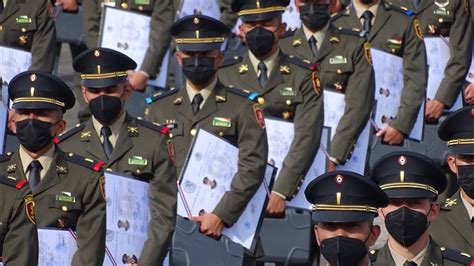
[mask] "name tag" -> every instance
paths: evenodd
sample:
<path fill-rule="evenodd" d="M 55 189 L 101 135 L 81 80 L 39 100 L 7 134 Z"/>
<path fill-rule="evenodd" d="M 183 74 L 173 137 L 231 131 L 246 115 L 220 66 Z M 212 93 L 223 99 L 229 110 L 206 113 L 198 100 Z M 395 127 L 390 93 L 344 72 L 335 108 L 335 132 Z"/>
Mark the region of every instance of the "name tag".
<path fill-rule="evenodd" d="M 148 5 L 150 4 L 150 0 L 135 0 L 135 4 L 140 5 Z"/>
<path fill-rule="evenodd" d="M 283 96 L 296 96 L 296 91 L 292 90 L 294 89 L 290 87 L 286 87 L 280 90 L 280 95 Z"/>
<path fill-rule="evenodd" d="M 231 119 L 229 118 L 215 117 L 214 119 L 213 117 L 212 125 L 216 127 L 225 127 L 230 128 L 232 124 Z"/>
<path fill-rule="evenodd" d="M 62 195 L 56 195 L 56 201 L 66 202 L 75 203 L 76 201 L 75 197 L 74 196 Z"/>
<path fill-rule="evenodd" d="M 346 64 L 347 62 L 347 58 L 346 58 L 342 56 L 335 56 L 329 59 L 329 61 L 330 64 Z"/>
<path fill-rule="evenodd" d="M 32 19 L 27 16 L 27 15 L 23 15 L 16 18 L 16 23 L 21 24 L 28 24 L 32 22 L 31 20 Z"/>
<path fill-rule="evenodd" d="M 143 166 L 147 165 L 147 159 L 143 159 L 143 157 L 139 156 L 133 156 L 132 158 L 128 158 L 128 164 L 131 165 L 143 165 Z"/>

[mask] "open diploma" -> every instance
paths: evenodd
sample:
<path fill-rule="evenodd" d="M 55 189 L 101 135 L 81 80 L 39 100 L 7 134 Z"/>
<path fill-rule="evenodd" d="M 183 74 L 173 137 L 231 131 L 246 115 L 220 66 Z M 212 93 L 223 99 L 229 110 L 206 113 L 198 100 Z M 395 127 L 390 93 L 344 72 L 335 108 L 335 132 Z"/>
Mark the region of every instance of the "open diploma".
<path fill-rule="evenodd" d="M 224 140 L 202 129 L 199 129 L 191 146 L 186 163 L 182 172 L 178 186 L 180 197 L 178 197 L 178 215 L 185 217 L 198 216 L 204 212 L 212 212 L 226 192 L 230 191 L 232 179 L 238 170 L 238 148 Z M 256 193 L 250 201 L 237 222 L 232 227 L 223 229 L 223 234 L 233 241 L 250 250 L 255 248 L 255 237 L 260 222 L 263 209 L 267 197 L 269 193 L 267 185 L 271 180 L 273 176 L 273 167 L 267 166 L 264 181 Z"/>
<path fill-rule="evenodd" d="M 121 262 L 123 257 L 129 256 L 139 258 L 145 242 L 147 238 L 148 226 L 150 218 L 148 199 L 148 192 L 149 184 L 145 182 L 133 179 L 116 173 L 105 172 L 105 186 L 107 207 L 106 208 L 106 233 L 106 245 L 116 263 Z M 104 265 L 110 265 L 111 261 L 106 257 Z"/>
<path fill-rule="evenodd" d="M 149 45 L 150 17 L 141 13 L 112 7 L 109 5 L 104 5 L 99 38 L 99 46 L 116 50 L 132 58 L 137 64 L 137 68 L 140 68 L 144 60 L 145 55 Z M 149 80 L 147 83 L 158 86 L 165 87 L 168 67 L 169 53 L 164 58 L 160 69 L 160 73 L 156 80 Z"/>
<path fill-rule="evenodd" d="M 268 162 L 277 167 L 279 172 L 282 166 L 284 160 L 290 149 L 291 144 L 294 138 L 294 125 L 293 123 L 277 119 L 267 117 L 265 120 L 269 150 L 268 154 Z M 327 160 L 325 149 L 329 143 L 329 128 L 323 128 L 321 136 L 321 145 L 305 177 L 301 188 L 295 198 L 287 202 L 287 207 L 292 207 L 306 209 L 311 209 L 312 204 L 307 201 L 304 194 L 304 191 L 308 184 L 318 176 L 326 172 Z"/>
<path fill-rule="evenodd" d="M 349 160 L 343 165 L 338 165 L 335 170 L 343 170 L 355 172 L 363 175 L 365 170 L 366 163 L 368 152 L 371 128 L 370 127 L 370 122 L 367 122 L 363 130 L 359 135 L 353 152 Z M 330 140 L 332 140 L 336 131 L 338 125 L 345 111 L 345 94 L 340 93 L 327 90 L 324 90 L 324 126 L 331 128 L 331 136 Z"/>
<path fill-rule="evenodd" d="M 376 108 L 374 121 L 378 128 L 385 128 L 397 115 L 400 104 L 402 92 L 404 87 L 403 76 L 403 58 L 372 48 L 371 53 L 373 63 L 373 67 L 375 75 L 375 90 Z M 409 135 L 409 138 L 416 140 L 421 141 L 423 137 L 424 121 L 424 103 L 420 107 L 417 118 Z"/>
<path fill-rule="evenodd" d="M 428 100 L 434 99 L 440 85 L 445 75 L 444 74 L 447 63 L 450 57 L 449 44 L 448 45 L 449 40 L 448 38 L 440 37 L 425 37 L 424 40 L 427 56 L 428 73 L 427 90 L 427 96 Z M 452 106 L 449 110 L 451 112 L 455 111 L 461 108 L 463 104 L 462 99 L 462 93 L 460 92 L 456 100 Z"/>
<path fill-rule="evenodd" d="M 29 69 L 31 65 L 32 60 L 31 53 L 22 50 L 6 47 L 0 46 L 0 76 L 3 80 L 5 82 L 9 83 L 12 78 L 19 73 L 23 72 Z"/>
<path fill-rule="evenodd" d="M 40 266 L 56 266 L 71 265 L 72 260 L 73 256 L 77 250 L 76 240 L 72 232 L 67 230 L 63 230 L 44 228 L 45 229 L 38 228 L 39 251 L 38 264 Z"/>

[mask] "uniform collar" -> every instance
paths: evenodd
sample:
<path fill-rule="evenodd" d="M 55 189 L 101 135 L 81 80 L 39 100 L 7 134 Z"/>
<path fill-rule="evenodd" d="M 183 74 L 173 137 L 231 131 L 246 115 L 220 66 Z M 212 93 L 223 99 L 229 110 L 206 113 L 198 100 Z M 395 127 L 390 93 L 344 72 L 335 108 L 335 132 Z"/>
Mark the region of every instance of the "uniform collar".
<path fill-rule="evenodd" d="M 460 196 L 462 200 L 463 204 L 467 211 L 468 215 L 471 220 L 474 218 L 474 206 L 473 206 L 464 198 L 465 194 L 461 189 L 460 194 Z"/>
<path fill-rule="evenodd" d="M 55 152 L 55 145 L 52 145 L 51 148 L 46 151 L 43 155 L 36 159 L 39 161 L 42 167 L 40 171 L 40 178 L 42 179 L 45 175 L 49 168 L 50 168 L 54 158 Z M 23 173 L 25 173 L 25 176 L 29 176 L 27 174 L 28 168 L 31 162 L 35 159 L 33 158 L 26 152 L 24 147 L 20 145 L 19 152 L 20 159 L 22 163 L 23 169 Z"/>
<path fill-rule="evenodd" d="M 125 120 L 126 112 L 124 109 L 123 112 L 119 118 L 113 124 L 108 126 L 113 134 L 109 137 L 109 139 L 114 147 L 118 138 L 120 131 L 121 128 Z M 102 125 L 93 115 L 92 117 L 92 123 L 95 130 L 101 140 L 102 142 L 103 140 L 101 136 L 101 130 L 104 125 Z"/>
<path fill-rule="evenodd" d="M 329 24 L 331 23 L 327 23 L 322 29 L 314 33 L 307 28 L 303 23 L 302 26 L 302 30 L 305 36 L 307 41 L 313 36 L 314 36 L 317 42 L 317 48 L 320 49 L 321 45 L 323 42 L 329 28 Z"/>
<path fill-rule="evenodd" d="M 407 261 L 412 261 L 416 263 L 417 265 L 421 265 L 422 262 L 426 254 L 430 241 L 428 241 L 427 244 L 420 253 L 417 254 L 414 258 L 410 259 L 406 258 L 399 254 L 393 249 L 392 248 L 389 242 L 387 242 L 389 249 L 391 255 L 396 266 L 403 266 L 403 264 Z"/>
<path fill-rule="evenodd" d="M 267 68 L 267 77 L 269 78 L 274 66 L 275 66 L 277 60 L 276 60 L 279 54 L 280 54 L 280 50 L 279 48 L 276 52 L 267 58 L 263 60 L 263 62 Z M 256 57 L 250 50 L 249 53 L 249 58 L 252 65 L 254 69 L 257 74 L 257 78 L 259 75 L 258 64 L 259 64 L 261 60 Z"/>
<path fill-rule="evenodd" d="M 377 3 L 369 8 L 369 9 L 366 8 L 361 4 L 357 1 L 353 1 L 353 6 L 355 10 L 357 18 L 358 18 L 360 21 L 362 17 L 364 12 L 368 10 L 369 11 L 371 11 L 373 15 L 372 24 L 373 26 L 373 23 L 377 14 L 378 7 L 380 6 L 380 0 L 378 0 L 378 3 Z"/>
<path fill-rule="evenodd" d="M 186 82 L 186 88 L 187 94 L 189 98 L 189 100 L 191 103 L 195 95 L 199 93 L 202 95 L 203 99 L 202 104 L 201 102 L 200 108 L 202 108 L 209 97 L 212 93 L 213 90 L 217 83 L 217 77 L 214 77 L 214 80 L 207 86 L 199 91 L 198 91 L 193 88 L 192 87 L 188 79 Z"/>

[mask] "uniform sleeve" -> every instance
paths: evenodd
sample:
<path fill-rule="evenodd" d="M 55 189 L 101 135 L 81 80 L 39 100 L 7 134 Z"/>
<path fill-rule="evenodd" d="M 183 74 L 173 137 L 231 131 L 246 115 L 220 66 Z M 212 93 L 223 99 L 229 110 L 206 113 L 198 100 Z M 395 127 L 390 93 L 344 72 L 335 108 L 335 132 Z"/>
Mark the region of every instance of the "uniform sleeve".
<path fill-rule="evenodd" d="M 40 70 L 48 72 L 52 72 L 54 65 L 56 54 L 57 47 L 56 42 L 56 38 L 55 27 L 54 23 L 49 14 L 48 7 L 50 5 L 47 1 L 43 0 L 42 3 L 37 5 L 39 8 L 36 13 L 37 25 L 37 29 L 33 37 L 33 41 L 31 50 L 32 58 L 32 64 L 29 70 Z"/>
<path fill-rule="evenodd" d="M 303 102 L 296 107 L 294 119 L 294 129 L 295 135 L 288 152 L 284 160 L 280 171 L 273 187 L 273 191 L 277 192 L 290 200 L 298 193 L 305 176 L 313 161 L 320 144 L 321 131 L 323 126 L 324 115 L 323 106 L 323 98 L 322 94 L 318 96 L 313 88 L 313 82 L 311 79 L 312 72 L 305 71 L 306 75 L 301 81 L 300 90 L 303 96 Z"/>
<path fill-rule="evenodd" d="M 466 11 L 463 4 L 463 1 L 456 1 L 456 6 L 454 12 L 454 21 L 450 29 L 449 44 L 450 54 L 451 54 L 444 72 L 444 77 L 438 90 L 434 98 L 449 107 L 454 103 L 466 77 L 471 61 L 472 54 L 471 50 L 472 32 L 472 24 L 470 16 Z"/>
<path fill-rule="evenodd" d="M 415 30 L 414 21 L 412 18 L 409 28 L 404 37 L 405 41 L 405 45 L 403 55 L 403 64 L 404 86 L 402 91 L 401 100 L 397 115 L 391 124 L 392 127 L 400 131 L 406 135 L 410 133 L 415 122 L 421 105 L 425 98 L 426 93 L 427 71 L 426 52 L 423 41 L 416 35 Z"/>
<path fill-rule="evenodd" d="M 82 2 L 83 12 L 82 20 L 83 24 L 83 29 L 85 37 L 85 41 L 88 48 L 93 48 L 97 47 L 98 43 L 98 37 L 100 29 L 101 12 L 102 10 L 101 5 L 101 1 L 97 0 L 87 0 Z"/>
<path fill-rule="evenodd" d="M 225 193 L 213 212 L 223 220 L 227 226 L 232 226 L 238 220 L 248 203 L 256 192 L 263 181 L 268 153 L 268 146 L 265 129 L 260 126 L 257 121 L 252 104 L 248 103 L 242 106 L 237 127 L 238 127 L 238 146 L 239 150 L 238 157 L 238 170 L 232 181 L 230 190 Z"/>
<path fill-rule="evenodd" d="M 154 178 L 150 180 L 149 195 L 149 202 L 151 219 L 148 228 L 148 236 L 141 254 L 139 260 L 140 265 L 162 265 L 164 259 L 171 243 L 171 239 L 174 232 L 176 220 L 177 196 L 177 176 L 176 171 L 169 157 L 164 137 L 157 138 L 157 143 L 155 149 L 153 161 L 154 171 Z"/>
<path fill-rule="evenodd" d="M 140 68 L 143 71 L 150 75 L 150 77 L 154 78 L 158 72 L 163 59 L 171 43 L 171 38 L 170 29 L 173 22 L 174 22 L 175 12 L 173 0 L 155 0 L 153 11 L 151 16 L 149 40 L 149 45 L 145 55 L 144 60 Z"/>
<path fill-rule="evenodd" d="M 330 156 L 343 164 L 349 158 L 355 143 L 368 118 L 374 102 L 374 87 L 375 85 L 373 69 L 366 57 L 362 42 L 360 42 L 353 57 L 354 66 L 353 71 L 347 82 L 348 86 L 345 92 L 345 109 L 330 145 Z"/>
<path fill-rule="evenodd" d="M 24 201 L 22 196 L 26 196 L 29 192 L 29 188 L 23 188 L 24 193 L 19 193 L 19 197 L 15 201 L 8 224 L 8 232 L 7 232 L 4 240 L 2 253 L 3 257 L 2 257 L 4 265 L 38 265 L 38 237 L 36 225 L 31 222 L 26 213 Z"/>
<path fill-rule="evenodd" d="M 77 235 L 77 243 L 78 249 L 73 257 L 72 265 L 95 265 L 99 266 L 103 264 L 105 252 L 106 216 L 106 207 L 104 198 L 100 191 L 99 182 L 99 178 L 95 172 L 87 185 L 83 198 L 83 213 L 79 216 L 76 227 Z M 101 171 L 101 176 L 104 176 Z"/>

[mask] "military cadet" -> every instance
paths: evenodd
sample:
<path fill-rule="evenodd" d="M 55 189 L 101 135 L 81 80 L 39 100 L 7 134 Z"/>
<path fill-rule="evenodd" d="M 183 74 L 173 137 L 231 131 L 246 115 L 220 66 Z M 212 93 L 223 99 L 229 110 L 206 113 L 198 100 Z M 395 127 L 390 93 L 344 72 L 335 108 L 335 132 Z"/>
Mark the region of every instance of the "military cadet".
<path fill-rule="evenodd" d="M 239 148 L 238 170 L 232 182 L 230 191 L 226 192 L 213 211 L 194 218 L 200 225 L 201 233 L 211 237 L 220 237 L 224 226 L 230 227 L 236 222 L 263 180 L 268 150 L 263 114 L 258 104 L 254 103 L 248 99 L 249 95 L 237 89 L 228 88 L 222 85 L 216 76 L 216 72 L 223 59 L 223 53 L 219 51 L 224 38 L 231 31 L 224 24 L 212 18 L 201 15 L 191 15 L 178 20 L 172 27 L 171 34 L 175 37 L 177 45 L 177 59 L 187 79 L 185 88 L 154 96 L 149 102 L 155 101 L 148 109 L 147 119 L 162 124 L 174 124 L 178 126 L 171 131 L 173 136 L 169 144 L 170 149 L 174 150 L 176 167 L 179 173 L 183 167 L 187 153 L 198 126 L 211 132 L 229 141 Z"/>
<path fill-rule="evenodd" d="M 457 175 L 457 179 L 460 189 L 452 197 L 447 199 L 441 207 L 441 215 L 433 224 L 430 229 L 431 235 L 439 243 L 474 255 L 474 159 L 474 122 L 474 107 L 465 107 L 447 117 L 440 126 L 438 134 L 441 139 L 447 142 L 450 154 L 447 159 L 450 170 Z"/>
<path fill-rule="evenodd" d="M 304 178 L 312 163 L 320 143 L 320 136 L 323 123 L 323 99 L 318 72 L 311 72 L 309 65 L 301 60 L 287 55 L 280 51 L 278 44 L 280 37 L 284 32 L 286 25 L 282 21 L 282 14 L 289 2 L 273 0 L 258 1 L 250 0 L 234 0 L 231 7 L 239 16 L 242 21 L 240 28 L 240 35 L 245 37 L 245 41 L 249 49 L 243 58 L 237 57 L 227 62 L 219 71 L 219 79 L 226 85 L 259 94 L 258 102 L 263 105 L 265 116 L 279 118 L 294 123 L 295 137 L 276 179 L 267 208 L 268 215 L 280 216 L 285 212 L 286 200 L 292 200 L 299 191 Z"/>
<path fill-rule="evenodd" d="M 142 13 L 151 17 L 150 31 L 149 36 L 149 45 L 144 57 L 144 59 L 138 71 L 133 71 L 134 69 L 129 70 L 129 81 L 133 89 L 141 91 L 145 89 L 147 81 L 156 77 L 164 57 L 169 47 L 171 40 L 169 33 L 170 28 L 174 20 L 175 14 L 175 5 L 173 0 L 115 0 L 115 6 L 122 9 L 130 10 Z M 103 2 L 112 2 L 114 1 L 94 0 L 89 0 L 82 3 L 84 8 L 83 19 L 84 30 L 86 41 L 88 48 L 93 48 L 97 46 L 100 26 L 100 20 Z"/>
<path fill-rule="evenodd" d="M 409 135 L 416 120 L 421 105 L 425 97 L 425 90 L 427 78 L 427 68 L 426 55 L 419 23 L 414 17 L 414 12 L 404 7 L 400 7 L 384 0 L 356 0 L 352 6 L 348 7 L 337 15 L 332 18 L 334 24 L 338 26 L 349 28 L 358 28 L 365 32 L 371 47 L 403 58 L 403 65 L 404 85 L 402 92 L 397 114 L 388 126 L 377 132 L 377 136 L 382 138 L 385 143 L 398 145 L 402 143 L 405 137 Z"/>
<path fill-rule="evenodd" d="M 8 46 L 31 52 L 32 56 L 31 70 L 39 70 L 51 72 L 53 70 L 56 53 L 56 39 L 54 23 L 52 19 L 51 7 L 48 0 L 2 0 L 0 3 L 0 45 L 4 46 Z"/>
<path fill-rule="evenodd" d="M 462 87 L 471 62 L 471 48 L 472 24 L 470 16 L 470 11 L 469 0 L 430 0 L 426 1 L 406 0 L 397 0 L 392 2 L 401 6 L 406 6 L 409 10 L 414 10 L 419 21 L 422 34 L 426 37 L 441 37 L 448 44 L 450 52 L 450 57 L 444 71 L 444 76 L 434 98 L 427 101 L 425 111 L 425 118 L 429 121 L 437 121 L 442 114 L 444 109 L 452 106 L 456 99 Z"/>
<path fill-rule="evenodd" d="M 288 31 L 280 42 L 280 47 L 284 52 L 298 56 L 319 65 L 322 88 L 337 93 L 343 93 L 346 106 L 343 114 L 335 131 L 329 150 L 330 157 L 329 170 L 335 170 L 336 165 L 343 164 L 350 159 L 351 153 L 358 136 L 367 123 L 373 102 L 374 90 L 374 78 L 370 60 L 369 47 L 365 43 L 365 38 L 358 32 L 350 30 L 339 30 L 330 23 L 330 0 L 311 1 L 307 0 L 299 0 L 295 2 L 299 8 L 302 25 L 300 29 Z"/>
<path fill-rule="evenodd" d="M 314 224 L 314 231 L 322 256 L 332 265 L 354 265 L 365 266 L 370 265 L 368 254 L 368 247 L 374 245 L 381 231 L 380 227 L 374 224 L 374 219 L 377 215 L 377 209 L 388 205 L 388 198 L 378 186 L 367 178 L 355 173 L 344 171 L 334 171 L 319 176 L 309 184 L 305 191 L 306 199 L 313 204 L 312 220 Z"/>
<path fill-rule="evenodd" d="M 72 265 L 102 265 L 105 252 L 105 201 L 100 189 L 100 180 L 103 176 L 102 168 L 103 163 L 71 153 L 66 153 L 56 146 L 52 139 L 64 131 L 67 123 L 63 119 L 63 113 L 74 106 L 75 100 L 73 93 L 65 83 L 52 75 L 37 71 L 28 71 L 19 74 L 12 79 L 8 88 L 9 96 L 12 102 L 13 116 L 12 128 L 21 145 L 15 154 L 9 155 L 9 159 L 0 163 L 1 173 L 19 181 L 27 179 L 32 190 L 35 208 L 35 219 L 38 227 L 48 227 L 68 229 L 77 232 L 77 249 L 72 260 Z M 32 203 L 25 201 L 27 207 Z"/>
<path fill-rule="evenodd" d="M 4 265 L 29 265 L 34 266 L 38 265 L 38 236 L 35 223 L 34 210 L 34 202 L 30 187 L 25 179 L 18 180 L 14 177 L 4 175 L 0 175 L 0 206 L 2 206 L 0 210 L 0 262 Z M 0 161 L 9 160 L 9 155 L 0 157 Z"/>
<path fill-rule="evenodd" d="M 78 56 L 73 64 L 75 70 L 81 74 L 82 92 L 92 114 L 91 120 L 79 125 L 57 138 L 56 142 L 66 151 L 74 151 L 79 154 L 106 162 L 103 168 L 126 174 L 150 183 L 150 214 L 153 218 L 149 225 L 148 237 L 140 258 L 140 265 L 157 265 L 162 263 L 168 249 L 174 229 L 177 196 L 176 183 L 176 172 L 169 157 L 166 144 L 168 129 L 131 116 L 125 111 L 124 106 L 132 91 L 131 87 L 127 79 L 127 71 L 135 68 L 136 64 L 131 58 L 119 52 L 105 48 L 96 48 L 87 50 Z"/>
<path fill-rule="evenodd" d="M 405 151 L 390 153 L 382 157 L 374 165 L 371 177 L 389 197 L 390 201 L 387 207 L 379 209 L 379 215 L 384 222 L 389 234 L 388 241 L 378 253 L 371 250 L 373 265 L 413 266 L 420 265 L 469 265 L 472 259 L 469 255 L 438 245 L 430 236 L 428 228 L 438 216 L 440 209 L 440 204 L 436 202 L 438 195 L 445 190 L 447 183 L 443 170 L 435 162 L 421 154 Z"/>

